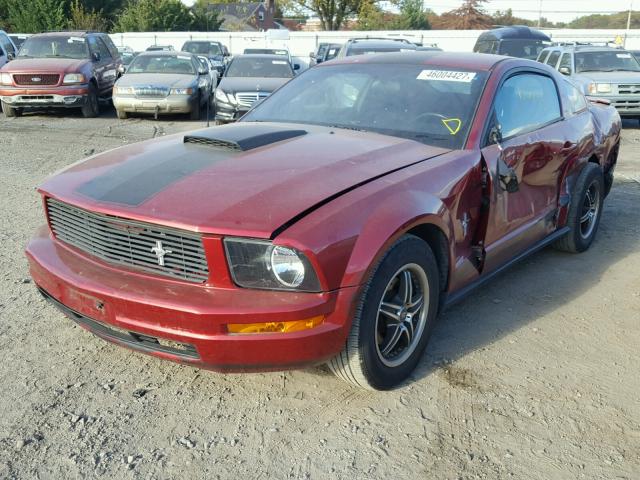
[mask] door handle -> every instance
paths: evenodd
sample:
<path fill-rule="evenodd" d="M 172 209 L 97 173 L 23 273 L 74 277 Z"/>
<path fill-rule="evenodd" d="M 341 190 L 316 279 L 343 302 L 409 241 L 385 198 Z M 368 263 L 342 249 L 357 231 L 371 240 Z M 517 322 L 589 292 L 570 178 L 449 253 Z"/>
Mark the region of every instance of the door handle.
<path fill-rule="evenodd" d="M 519 184 L 515 170 L 507 165 L 502 159 L 499 159 L 498 164 L 498 175 L 502 189 L 509 193 L 513 193 L 519 191 Z"/>

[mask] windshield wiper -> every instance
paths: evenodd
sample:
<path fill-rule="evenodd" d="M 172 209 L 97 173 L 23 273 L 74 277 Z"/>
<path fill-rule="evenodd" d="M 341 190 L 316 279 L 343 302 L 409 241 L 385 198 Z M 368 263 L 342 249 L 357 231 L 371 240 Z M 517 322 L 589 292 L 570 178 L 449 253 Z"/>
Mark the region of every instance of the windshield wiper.
<path fill-rule="evenodd" d="M 338 128 L 343 129 L 356 131 L 365 132 L 366 130 L 361 128 L 343 125 L 325 125 L 329 128 Z"/>

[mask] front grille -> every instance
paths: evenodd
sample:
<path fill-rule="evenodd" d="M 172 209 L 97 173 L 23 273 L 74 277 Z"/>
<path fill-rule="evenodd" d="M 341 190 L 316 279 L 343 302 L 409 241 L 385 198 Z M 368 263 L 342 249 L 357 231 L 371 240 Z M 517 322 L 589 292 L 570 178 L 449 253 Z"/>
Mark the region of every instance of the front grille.
<path fill-rule="evenodd" d="M 618 85 L 618 93 L 621 94 L 640 94 L 640 84 L 622 84 Z"/>
<path fill-rule="evenodd" d="M 629 110 L 637 111 L 640 110 L 640 99 L 636 100 L 616 100 L 611 103 L 616 109 L 623 112 Z"/>
<path fill-rule="evenodd" d="M 58 84 L 60 75 L 58 74 L 14 74 L 13 77 L 14 80 L 17 85 L 45 85 L 49 86 Z"/>
<path fill-rule="evenodd" d="M 265 98 L 270 94 L 266 92 L 247 92 L 245 93 L 236 93 L 236 100 L 239 105 L 245 107 L 252 107 L 256 102 Z"/>
<path fill-rule="evenodd" d="M 134 87 L 133 90 L 136 97 L 159 97 L 163 98 L 169 96 L 169 89 L 162 87 L 154 87 L 148 86 L 150 87 Z"/>
<path fill-rule="evenodd" d="M 197 283 L 205 282 L 208 277 L 208 268 L 201 237 L 197 234 L 102 214 L 91 212 L 48 198 L 46 203 L 51 230 L 58 239 L 109 263 L 128 266 L 166 276 Z"/>

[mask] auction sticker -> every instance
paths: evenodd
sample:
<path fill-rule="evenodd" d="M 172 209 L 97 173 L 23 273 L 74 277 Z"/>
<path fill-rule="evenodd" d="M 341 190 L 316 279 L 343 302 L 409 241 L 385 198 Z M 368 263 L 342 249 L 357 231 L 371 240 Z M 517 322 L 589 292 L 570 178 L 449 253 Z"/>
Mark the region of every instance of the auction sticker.
<path fill-rule="evenodd" d="M 459 82 L 470 83 L 475 77 L 476 73 L 474 72 L 451 71 L 441 70 L 422 70 L 416 79 L 423 80 L 431 80 L 444 81 Z"/>

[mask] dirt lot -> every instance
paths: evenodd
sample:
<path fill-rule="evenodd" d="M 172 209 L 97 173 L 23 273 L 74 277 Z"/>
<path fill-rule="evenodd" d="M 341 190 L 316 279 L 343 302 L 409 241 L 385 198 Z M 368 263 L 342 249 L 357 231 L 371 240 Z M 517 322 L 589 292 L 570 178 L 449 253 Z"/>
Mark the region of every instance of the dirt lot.
<path fill-rule="evenodd" d="M 405 387 L 385 394 L 353 390 L 322 368 L 283 373 L 223 375 L 172 364 L 110 345 L 82 330 L 41 299 L 29 279 L 23 249 L 33 230 L 44 221 L 35 187 L 49 174 L 89 154 L 159 135 L 190 129 L 204 124 L 180 119 L 119 121 L 110 115 L 95 119 L 49 114 L 0 121 L 0 478 L 287 478 L 574 479 L 640 479 L 640 143 L 638 123 L 626 124 L 616 184 L 607 202 L 598 238 L 591 250 L 581 255 L 562 254 L 548 249 L 534 256 L 444 314 L 414 379 Z"/>

